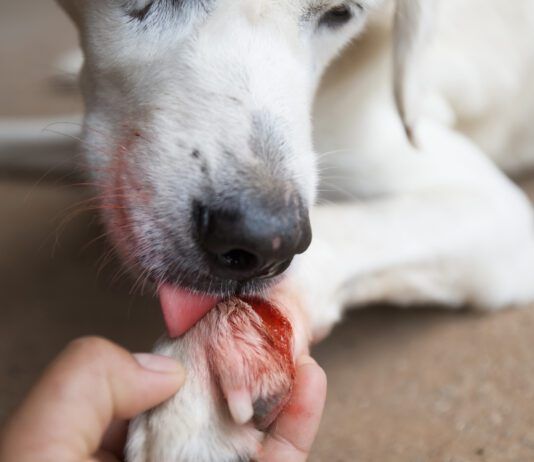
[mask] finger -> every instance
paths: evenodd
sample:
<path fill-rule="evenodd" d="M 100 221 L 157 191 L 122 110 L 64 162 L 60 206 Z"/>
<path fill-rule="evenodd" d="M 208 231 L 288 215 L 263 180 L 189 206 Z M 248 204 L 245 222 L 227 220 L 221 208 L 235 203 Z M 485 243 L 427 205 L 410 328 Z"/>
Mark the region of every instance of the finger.
<path fill-rule="evenodd" d="M 184 373 L 180 366 L 171 359 L 148 355 L 133 356 L 125 350 L 105 340 L 91 338 L 74 341 L 45 372 L 43 376 L 8 425 L 2 439 L 0 461 L 30 461 L 85 460 L 97 451 L 103 435 L 113 419 L 129 419 L 171 397 L 183 383 Z"/>
<path fill-rule="evenodd" d="M 326 398 L 327 381 L 325 373 L 312 358 L 306 356 L 299 360 L 293 397 L 282 413 L 265 443 L 261 462 L 304 462 L 307 458 L 310 450 L 317 434 Z"/>
<path fill-rule="evenodd" d="M 109 452 L 119 458 L 122 457 L 128 434 L 128 422 L 123 420 L 122 421 L 116 420 L 111 423 L 102 439 L 101 445 L 101 449 Z"/>
<path fill-rule="evenodd" d="M 120 462 L 120 458 L 117 458 L 116 456 L 109 453 L 102 451 L 100 451 L 92 457 L 88 462 Z"/>

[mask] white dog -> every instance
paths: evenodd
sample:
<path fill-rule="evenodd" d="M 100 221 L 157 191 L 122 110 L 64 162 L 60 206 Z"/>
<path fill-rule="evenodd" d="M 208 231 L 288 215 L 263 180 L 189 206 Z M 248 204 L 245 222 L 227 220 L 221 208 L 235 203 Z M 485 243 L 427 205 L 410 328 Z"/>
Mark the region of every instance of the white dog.
<path fill-rule="evenodd" d="M 427 303 L 497 309 L 534 300 L 534 220 L 529 200 L 501 171 L 515 172 L 534 166 L 534 81 L 534 3 L 530 0 L 396 0 L 59 0 L 79 27 L 85 57 L 82 81 L 87 109 L 83 143 L 89 168 L 101 194 L 105 221 L 118 249 L 129 266 L 157 284 L 170 335 L 182 339 L 161 341 L 157 351 L 180 358 L 189 370 L 187 385 L 171 402 L 134 421 L 127 454 L 131 462 L 236 461 L 255 459 L 264 431 L 286 401 L 291 389 L 292 359 L 328 333 L 346 308 L 381 300 L 402 304 Z M 336 204 L 315 207 L 317 190 L 341 190 Z M 366 35 L 347 49 L 316 91 L 331 60 L 368 26 Z M 250 298 L 258 295 L 273 302 L 276 308 Z M 227 296 L 237 296 L 211 310 Z"/>

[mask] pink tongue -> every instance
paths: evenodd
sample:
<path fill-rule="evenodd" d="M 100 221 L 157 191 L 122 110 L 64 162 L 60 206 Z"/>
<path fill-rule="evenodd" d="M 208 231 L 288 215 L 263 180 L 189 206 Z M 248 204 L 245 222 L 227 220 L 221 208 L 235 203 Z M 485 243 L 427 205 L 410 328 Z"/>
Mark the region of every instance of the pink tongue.
<path fill-rule="evenodd" d="M 173 339 L 184 334 L 190 329 L 214 307 L 222 300 L 221 298 L 203 294 L 196 294 L 186 290 L 178 288 L 165 284 L 159 289 L 159 296 L 164 318 L 169 336 Z"/>

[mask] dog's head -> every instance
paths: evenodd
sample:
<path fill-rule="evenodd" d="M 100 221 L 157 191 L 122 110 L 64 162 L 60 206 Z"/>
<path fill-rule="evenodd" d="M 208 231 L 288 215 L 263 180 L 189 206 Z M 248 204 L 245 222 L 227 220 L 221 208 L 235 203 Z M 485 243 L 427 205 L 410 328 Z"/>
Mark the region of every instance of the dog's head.
<path fill-rule="evenodd" d="M 59 0 L 79 27 L 85 58 L 82 81 L 87 110 L 83 144 L 94 180 L 101 190 L 105 220 L 119 250 L 127 260 L 157 282 L 164 282 L 202 292 L 233 293 L 239 290 L 255 291 L 287 268 L 294 256 L 307 250 L 311 237 L 308 210 L 315 200 L 316 172 L 312 143 L 311 108 L 316 87 L 327 64 L 348 41 L 362 30 L 369 10 L 382 4 L 384 0 Z M 399 0 L 398 31 L 399 106 L 403 109 L 408 98 L 406 58 L 411 57 L 423 1 Z"/>

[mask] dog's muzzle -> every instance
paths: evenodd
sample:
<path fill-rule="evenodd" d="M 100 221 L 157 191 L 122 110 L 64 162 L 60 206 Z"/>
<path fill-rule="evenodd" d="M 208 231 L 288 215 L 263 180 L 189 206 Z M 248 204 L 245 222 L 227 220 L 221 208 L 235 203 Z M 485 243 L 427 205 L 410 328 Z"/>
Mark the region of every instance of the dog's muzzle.
<path fill-rule="evenodd" d="M 208 261 L 212 275 L 220 279 L 236 281 L 243 281 L 272 278 L 284 272 L 289 266 L 296 255 L 305 252 L 310 245 L 312 236 L 309 215 L 297 193 L 274 192 L 267 196 L 245 195 L 233 200 L 218 201 L 216 206 L 197 204 L 194 209 L 195 238 Z"/>

